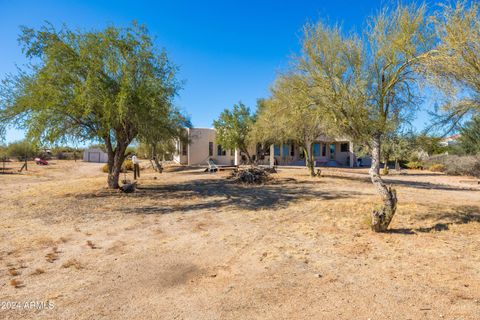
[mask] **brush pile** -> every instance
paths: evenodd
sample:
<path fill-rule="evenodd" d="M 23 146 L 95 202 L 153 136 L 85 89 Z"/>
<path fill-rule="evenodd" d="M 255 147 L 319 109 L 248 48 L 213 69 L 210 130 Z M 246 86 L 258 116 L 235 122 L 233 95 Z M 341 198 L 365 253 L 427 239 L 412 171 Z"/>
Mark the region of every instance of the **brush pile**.
<path fill-rule="evenodd" d="M 131 193 L 135 192 L 136 188 L 136 186 L 137 182 L 129 183 L 125 181 L 125 182 L 121 187 L 120 185 L 120 190 L 125 193 Z"/>
<path fill-rule="evenodd" d="M 250 168 L 245 168 L 234 170 L 229 178 L 238 183 L 249 184 L 262 184 L 267 182 L 271 179 L 270 174 L 276 172 L 274 168 L 265 168 L 267 169 L 256 167 L 248 167 Z"/>

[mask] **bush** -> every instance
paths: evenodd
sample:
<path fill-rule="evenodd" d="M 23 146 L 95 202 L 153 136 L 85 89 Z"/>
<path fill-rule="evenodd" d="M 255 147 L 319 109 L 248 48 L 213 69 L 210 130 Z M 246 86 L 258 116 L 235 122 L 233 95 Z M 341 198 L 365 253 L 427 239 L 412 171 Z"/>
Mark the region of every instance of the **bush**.
<path fill-rule="evenodd" d="M 440 156 L 435 156 L 426 161 L 426 164 L 431 168 L 436 165 L 441 165 L 445 168 L 444 172 L 449 175 L 464 175 L 480 177 L 480 156 L 469 156 L 447 155 L 442 155 Z"/>
<path fill-rule="evenodd" d="M 382 175 L 388 175 L 389 173 L 389 168 L 386 164 L 382 170 Z"/>
<path fill-rule="evenodd" d="M 122 169 L 125 170 L 133 171 L 133 164 L 132 160 L 125 160 L 123 164 Z"/>
<path fill-rule="evenodd" d="M 7 154 L 10 158 L 14 158 L 15 157 L 22 161 L 24 160 L 26 154 L 29 158 L 33 158 L 37 156 L 39 150 L 38 149 L 34 144 L 32 144 L 25 140 L 21 140 L 23 141 L 18 141 L 10 143 L 7 148 Z"/>
<path fill-rule="evenodd" d="M 445 163 L 446 167 L 446 173 L 450 175 L 466 175 L 480 177 L 480 158 L 471 156 L 451 156 L 448 163 Z"/>
<path fill-rule="evenodd" d="M 438 164 L 434 164 L 429 167 L 429 170 L 433 172 L 445 172 L 446 170 L 446 166 L 444 164 L 436 163 Z"/>
<path fill-rule="evenodd" d="M 423 169 L 423 163 L 422 163 L 418 161 L 411 161 L 407 163 L 406 162 L 406 167 L 409 169 Z"/>
<path fill-rule="evenodd" d="M 125 160 L 122 166 L 122 171 L 126 171 L 125 170 L 129 171 L 133 171 L 133 162 L 130 160 Z M 105 164 L 102 168 L 102 170 L 104 173 L 108 173 L 108 164 Z"/>

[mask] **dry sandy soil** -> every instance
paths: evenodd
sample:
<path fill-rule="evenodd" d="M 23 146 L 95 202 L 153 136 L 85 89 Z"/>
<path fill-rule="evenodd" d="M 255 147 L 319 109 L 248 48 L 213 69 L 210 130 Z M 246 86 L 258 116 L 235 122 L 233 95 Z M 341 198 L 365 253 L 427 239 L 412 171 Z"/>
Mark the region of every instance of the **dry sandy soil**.
<path fill-rule="evenodd" d="M 423 172 L 410 172 L 406 175 L 389 176 L 388 181 L 396 186 L 400 202 L 390 233 L 376 234 L 369 230 L 368 217 L 378 200 L 364 170 L 325 170 L 322 178 L 309 178 L 304 169 L 285 169 L 274 175 L 274 182 L 261 186 L 241 186 L 226 180 L 224 173 L 210 174 L 189 170 L 157 174 L 143 170 L 138 192 L 129 195 L 105 189 L 106 176 L 97 164 L 60 162 L 44 167 L 31 165 L 28 174 L 0 175 L 0 302 L 0 319 L 347 319 L 480 319 L 480 187 L 463 182 L 466 178 Z M 52 308 L 24 308 L 23 302 L 49 301 Z M 14 310 L 8 302 L 20 302 L 23 306 Z"/>

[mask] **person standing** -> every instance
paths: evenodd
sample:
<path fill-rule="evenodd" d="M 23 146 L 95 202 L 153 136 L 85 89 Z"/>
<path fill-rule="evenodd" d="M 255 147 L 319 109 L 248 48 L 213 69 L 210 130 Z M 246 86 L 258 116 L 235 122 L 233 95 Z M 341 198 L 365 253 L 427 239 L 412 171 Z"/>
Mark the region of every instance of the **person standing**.
<path fill-rule="evenodd" d="M 134 180 L 136 180 L 138 175 L 138 178 L 140 178 L 140 170 L 139 166 L 140 162 L 137 157 L 136 154 L 133 154 L 132 158 L 134 175 Z"/>

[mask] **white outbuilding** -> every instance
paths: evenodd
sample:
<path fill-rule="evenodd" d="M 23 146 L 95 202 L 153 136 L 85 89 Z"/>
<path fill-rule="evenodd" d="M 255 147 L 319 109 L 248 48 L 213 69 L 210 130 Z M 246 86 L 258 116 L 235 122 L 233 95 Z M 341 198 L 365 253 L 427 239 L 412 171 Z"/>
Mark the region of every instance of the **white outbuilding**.
<path fill-rule="evenodd" d="M 108 161 L 108 154 L 102 150 L 98 148 L 91 148 L 85 150 L 83 156 L 83 161 L 89 162 L 102 163 L 107 163 Z"/>

